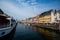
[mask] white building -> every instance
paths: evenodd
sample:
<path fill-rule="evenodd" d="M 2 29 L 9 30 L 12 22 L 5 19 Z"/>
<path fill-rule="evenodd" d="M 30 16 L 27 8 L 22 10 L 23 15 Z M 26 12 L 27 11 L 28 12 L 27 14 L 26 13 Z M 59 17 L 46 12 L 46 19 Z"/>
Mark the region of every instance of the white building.
<path fill-rule="evenodd" d="M 51 13 L 51 23 L 55 23 L 59 22 L 60 18 L 60 11 L 53 10 Z"/>

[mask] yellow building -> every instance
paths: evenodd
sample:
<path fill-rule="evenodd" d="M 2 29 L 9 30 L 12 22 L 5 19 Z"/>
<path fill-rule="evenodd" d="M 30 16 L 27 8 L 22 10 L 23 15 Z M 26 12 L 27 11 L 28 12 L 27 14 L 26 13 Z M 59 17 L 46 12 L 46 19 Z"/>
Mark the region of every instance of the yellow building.
<path fill-rule="evenodd" d="M 39 15 L 39 23 L 50 23 L 51 21 L 51 14 L 52 10 L 48 11 L 47 11 Z"/>
<path fill-rule="evenodd" d="M 39 16 L 39 23 L 57 23 L 57 20 L 60 19 L 59 17 L 60 15 L 59 14 L 60 12 L 58 12 L 55 10 L 50 10 L 48 11 L 47 11 L 43 13 L 42 12 Z"/>
<path fill-rule="evenodd" d="M 45 24 L 46 23 L 48 22 L 49 24 L 51 21 L 51 15 L 46 15 L 46 17 L 45 15 L 43 19 Z"/>
<path fill-rule="evenodd" d="M 44 17 L 40 17 L 39 19 L 40 19 L 39 23 L 45 22 L 44 21 Z"/>
<path fill-rule="evenodd" d="M 50 10 L 48 11 L 47 11 L 37 15 L 37 16 L 30 18 L 26 19 L 25 22 L 26 22 L 29 23 L 27 22 L 36 23 L 57 23 L 58 20 L 60 20 L 60 11 L 58 12 L 55 10 Z"/>

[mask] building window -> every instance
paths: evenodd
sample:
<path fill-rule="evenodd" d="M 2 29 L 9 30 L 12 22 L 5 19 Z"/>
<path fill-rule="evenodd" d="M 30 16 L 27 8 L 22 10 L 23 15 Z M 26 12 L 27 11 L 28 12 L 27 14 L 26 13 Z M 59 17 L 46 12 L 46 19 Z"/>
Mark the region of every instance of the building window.
<path fill-rule="evenodd" d="M 54 13 L 54 17 L 55 16 L 58 14 Z"/>

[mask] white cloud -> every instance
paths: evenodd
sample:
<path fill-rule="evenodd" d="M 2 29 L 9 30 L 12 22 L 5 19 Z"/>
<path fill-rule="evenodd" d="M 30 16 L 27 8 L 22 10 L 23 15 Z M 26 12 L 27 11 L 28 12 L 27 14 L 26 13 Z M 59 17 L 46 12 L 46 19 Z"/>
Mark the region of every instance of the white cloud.
<path fill-rule="evenodd" d="M 38 2 L 36 2 L 36 0 L 28 0 L 27 2 L 26 0 L 16 0 L 17 1 L 11 2 L 11 1 L 2 1 L 2 0 L 0 1 L 0 8 L 2 8 L 8 14 L 15 17 L 14 18 L 22 20 L 21 19 L 29 18 L 29 17 L 35 16 L 35 15 L 40 14 L 41 12 L 47 11 L 47 10 L 50 10 L 51 8 L 58 8 L 57 6 L 59 5 L 56 4 L 57 6 L 54 7 L 54 5 L 51 3 L 50 4 L 38 3 Z M 17 2 L 17 4 L 15 2 Z M 37 5 L 35 5 L 36 3 Z M 16 5 L 18 5 L 17 7 Z M 26 1 L 26 2 L 25 2 Z M 55 4 L 55 3 L 54 3 Z M 21 7 L 20 7 L 21 6 Z"/>
<path fill-rule="evenodd" d="M 24 3 L 26 4 L 22 3 L 22 5 L 25 7 L 21 8 L 20 8 L 9 2 L 2 1 L 4 2 L 0 2 L 0 6 L 1 4 L 0 8 L 2 8 L 6 13 L 15 17 L 16 15 L 17 17 L 16 16 L 17 19 L 21 18 L 22 19 L 27 18 L 31 16 L 34 16 L 35 15 L 33 10 L 32 7 L 31 8 L 28 4 Z"/>

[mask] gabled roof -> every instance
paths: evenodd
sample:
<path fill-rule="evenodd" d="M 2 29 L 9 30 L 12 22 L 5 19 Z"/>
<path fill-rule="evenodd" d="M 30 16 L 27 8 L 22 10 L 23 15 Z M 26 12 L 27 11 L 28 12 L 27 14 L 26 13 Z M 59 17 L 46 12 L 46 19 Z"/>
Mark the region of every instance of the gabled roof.
<path fill-rule="evenodd" d="M 49 10 L 49 11 L 44 12 L 40 15 L 50 14 L 51 12 L 52 11 L 54 10 Z"/>
<path fill-rule="evenodd" d="M 50 15 L 53 10 L 52 8 L 51 10 L 44 12 L 40 14 L 40 17 L 47 15 Z"/>
<path fill-rule="evenodd" d="M 56 11 L 60 13 L 60 10 Z"/>

